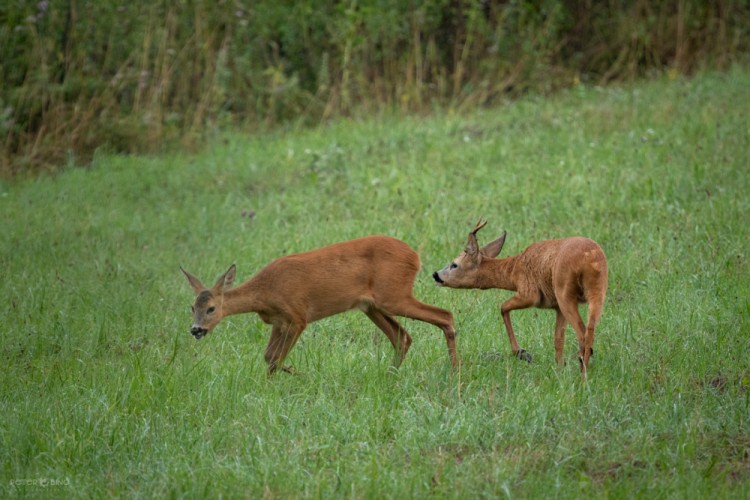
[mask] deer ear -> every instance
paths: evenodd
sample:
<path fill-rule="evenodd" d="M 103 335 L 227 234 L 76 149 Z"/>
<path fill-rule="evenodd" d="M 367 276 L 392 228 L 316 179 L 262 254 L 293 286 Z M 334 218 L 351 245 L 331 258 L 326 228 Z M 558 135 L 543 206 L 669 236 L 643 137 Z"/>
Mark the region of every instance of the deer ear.
<path fill-rule="evenodd" d="M 475 257 L 478 251 L 478 245 L 476 237 L 476 233 L 486 225 L 487 221 L 483 221 L 480 219 L 473 230 L 469 234 L 467 244 L 465 251 L 471 258 Z"/>
<path fill-rule="evenodd" d="M 205 289 L 205 287 L 200 281 L 200 280 L 188 272 L 180 266 L 181 271 L 182 271 L 188 280 L 191 287 L 192 287 L 196 294 Z"/>
<path fill-rule="evenodd" d="M 481 253 L 486 257 L 491 258 L 495 258 L 500 252 L 504 244 L 506 237 L 506 233 L 504 230 L 499 238 L 486 245 L 481 249 Z"/>
<path fill-rule="evenodd" d="M 236 268 L 233 263 L 228 270 L 219 278 L 214 286 L 214 290 L 221 293 L 231 288 L 236 274 Z"/>
<path fill-rule="evenodd" d="M 473 232 L 469 234 L 467 244 L 465 249 L 465 253 L 471 257 L 475 257 L 478 251 L 478 246 L 476 236 Z"/>

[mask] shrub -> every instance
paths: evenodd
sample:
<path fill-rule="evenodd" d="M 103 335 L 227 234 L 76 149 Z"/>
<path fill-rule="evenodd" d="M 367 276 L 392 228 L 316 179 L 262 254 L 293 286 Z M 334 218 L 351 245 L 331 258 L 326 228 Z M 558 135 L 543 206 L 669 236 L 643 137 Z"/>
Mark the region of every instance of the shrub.
<path fill-rule="evenodd" d="M 7 175 L 35 172 L 67 163 L 86 163 L 98 147 L 120 152 L 155 152 L 178 141 L 184 146 L 197 145 L 211 130 L 232 125 L 252 129 L 294 121 L 312 124 L 337 116 L 373 112 L 385 107 L 407 112 L 429 111 L 435 106 L 491 105 L 496 99 L 531 91 L 545 93 L 586 80 L 597 83 L 632 79 L 667 68 L 685 74 L 704 67 L 724 68 L 742 59 L 747 52 L 750 29 L 748 10 L 745 1 L 613 2 L 456 0 L 354 0 L 339 2 L 257 0 L 111 3 L 88 0 L 17 1 L 0 4 L 0 133 L 3 137 L 0 169 Z"/>

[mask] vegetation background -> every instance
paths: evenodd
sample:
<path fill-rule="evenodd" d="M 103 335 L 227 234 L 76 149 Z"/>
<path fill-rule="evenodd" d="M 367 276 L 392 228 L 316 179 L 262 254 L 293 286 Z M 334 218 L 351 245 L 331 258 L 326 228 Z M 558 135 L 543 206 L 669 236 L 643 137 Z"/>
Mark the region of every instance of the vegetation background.
<path fill-rule="evenodd" d="M 0 5 L 0 170 L 8 176 L 55 169 L 61 165 L 88 163 L 95 151 L 149 153 L 175 147 L 197 149 L 217 130 L 228 128 L 256 131 L 283 124 L 317 124 L 337 116 L 360 116 L 390 110 L 422 113 L 446 106 L 459 110 L 488 105 L 531 92 L 543 95 L 581 83 L 596 84 L 628 80 L 667 70 L 686 75 L 700 69 L 726 69 L 738 61 L 745 61 L 750 45 L 750 9 L 746 0 L 609 1 L 573 0 L 442 0 L 254 1 L 224 0 L 103 2 L 92 0 L 13 0 Z"/>
<path fill-rule="evenodd" d="M 0 497 L 122 497 L 383 498 L 560 497 L 748 498 L 750 494 L 750 277 L 747 248 L 750 213 L 750 72 L 747 66 L 747 2 L 347 2 L 192 2 L 118 5 L 68 0 L 0 4 L 4 160 L 0 189 L 0 304 L 0 363 Z M 200 343 L 190 336 L 192 292 L 178 269 L 181 264 L 209 283 L 236 262 L 240 281 L 277 256 L 377 232 L 400 237 L 420 253 L 424 267 L 415 284 L 416 297 L 455 312 L 462 369 L 452 374 L 441 332 L 428 325 L 406 320 L 415 342 L 401 369 L 393 370 L 391 344 L 362 314 L 349 313 L 311 324 L 288 359 L 302 373 L 266 378 L 263 352 L 269 329 L 251 314 L 228 319 Z M 480 240 L 509 231 L 504 255 L 519 252 L 532 241 L 577 233 L 592 237 L 604 247 L 610 262 L 610 287 L 588 382 L 581 384 L 572 330 L 566 345 L 567 367 L 555 367 L 551 312 L 528 310 L 513 316 L 520 343 L 535 357 L 531 366 L 511 358 L 498 309 L 508 292 L 443 290 L 433 286 L 429 275 L 462 249 L 468 232 L 481 215 L 490 221 Z"/>

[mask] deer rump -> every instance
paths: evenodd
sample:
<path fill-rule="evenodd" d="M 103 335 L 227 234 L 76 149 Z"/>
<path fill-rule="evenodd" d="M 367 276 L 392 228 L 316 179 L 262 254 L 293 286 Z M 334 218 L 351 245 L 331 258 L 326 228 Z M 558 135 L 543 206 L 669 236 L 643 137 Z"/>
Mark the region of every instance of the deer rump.
<path fill-rule="evenodd" d="M 593 281 L 601 279 L 603 251 L 593 240 L 582 237 L 572 237 L 567 239 L 541 241 L 528 246 L 517 258 L 516 268 L 513 272 L 518 291 L 526 295 L 538 297 L 533 306 L 539 308 L 557 309 L 559 305 L 557 293 L 565 287 L 570 287 L 570 296 L 574 296 L 577 304 L 587 303 L 586 291 L 601 288 Z"/>

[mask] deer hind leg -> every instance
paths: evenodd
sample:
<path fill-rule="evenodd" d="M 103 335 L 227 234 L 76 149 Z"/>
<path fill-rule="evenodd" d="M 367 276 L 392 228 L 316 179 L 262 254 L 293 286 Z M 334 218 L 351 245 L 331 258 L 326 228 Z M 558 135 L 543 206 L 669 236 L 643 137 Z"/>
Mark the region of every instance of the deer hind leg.
<path fill-rule="evenodd" d="M 383 331 L 388 338 L 395 349 L 396 357 L 394 365 L 397 367 L 401 365 L 412 343 L 412 339 L 406 330 L 393 318 L 387 315 L 375 307 L 371 307 L 364 312 L 368 317 L 379 329 Z"/>
<path fill-rule="evenodd" d="M 413 297 L 407 297 L 397 301 L 389 301 L 387 308 L 388 315 L 400 316 L 425 322 L 434 325 L 441 329 L 444 333 L 449 354 L 451 365 L 454 369 L 458 367 L 459 360 L 456 352 L 455 335 L 453 316 L 451 312 L 422 302 Z"/>
<path fill-rule="evenodd" d="M 568 323 L 563 313 L 558 308 L 556 311 L 556 320 L 554 341 L 556 361 L 558 365 L 563 365 L 564 363 L 563 355 L 565 339 L 565 331 Z"/>
<path fill-rule="evenodd" d="M 279 368 L 287 372 L 292 372 L 292 368 L 287 366 L 281 366 L 285 358 L 300 336 L 306 325 L 302 324 L 286 323 L 287 324 L 275 325 L 272 328 L 272 332 L 264 355 L 265 359 L 268 364 L 268 375 L 272 374 Z"/>
<path fill-rule="evenodd" d="M 564 317 L 572 326 L 577 336 L 579 347 L 579 361 L 581 365 L 581 370 L 585 379 L 587 367 L 587 358 L 585 358 L 586 348 L 586 329 L 578 309 L 578 294 L 576 289 L 571 285 L 567 285 L 557 292 L 558 306 Z"/>
<path fill-rule="evenodd" d="M 600 320 L 603 307 L 603 298 L 596 296 L 588 300 L 589 309 L 588 316 L 588 320 L 585 332 L 585 347 L 583 357 L 583 367 L 584 371 L 587 371 L 590 357 L 593 355 L 593 346 L 595 338 L 595 330 Z"/>
<path fill-rule="evenodd" d="M 583 285 L 588 305 L 588 317 L 585 338 L 585 348 L 583 360 L 583 366 L 587 371 L 589 359 L 593 354 L 593 347 L 595 336 L 595 330 L 601 318 L 603 306 L 605 301 L 608 283 L 607 263 L 602 255 L 601 261 L 591 264 L 592 270 L 584 276 Z"/>
<path fill-rule="evenodd" d="M 516 339 L 515 334 L 510 319 L 510 312 L 514 310 L 528 308 L 534 306 L 534 300 L 519 295 L 515 295 L 501 305 L 501 313 L 508 337 L 510 342 L 513 355 L 520 359 L 532 363 L 532 356 L 524 349 L 520 347 Z"/>

